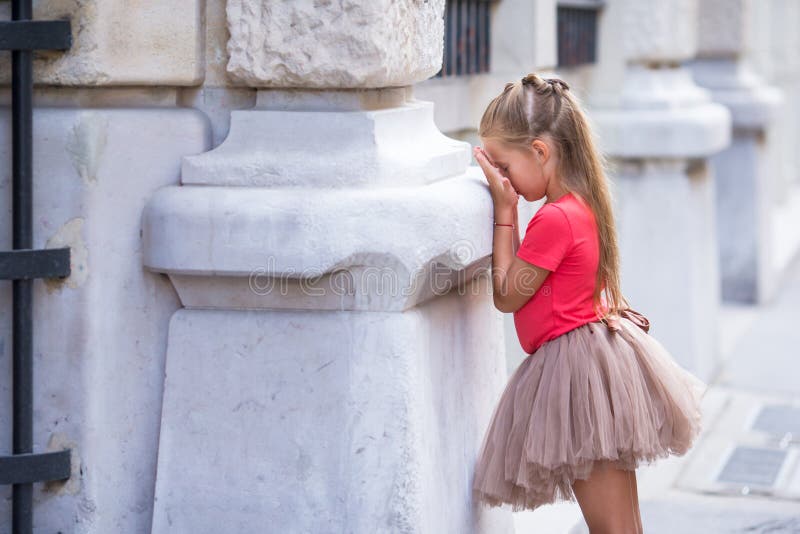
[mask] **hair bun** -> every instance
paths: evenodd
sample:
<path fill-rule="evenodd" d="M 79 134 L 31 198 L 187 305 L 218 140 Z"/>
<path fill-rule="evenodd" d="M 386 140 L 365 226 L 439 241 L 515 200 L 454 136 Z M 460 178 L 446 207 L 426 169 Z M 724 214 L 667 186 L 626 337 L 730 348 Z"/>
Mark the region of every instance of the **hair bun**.
<path fill-rule="evenodd" d="M 538 86 L 544 81 L 537 75 L 532 73 L 525 76 L 520 80 L 523 86 L 529 85 Z"/>
<path fill-rule="evenodd" d="M 564 89 L 562 90 L 569 90 L 569 85 L 563 80 L 559 78 L 548 78 L 544 80 L 552 86 L 559 85 Z"/>
<path fill-rule="evenodd" d="M 563 90 L 569 90 L 569 84 L 560 78 L 544 78 L 534 73 L 530 73 L 522 78 L 521 82 L 523 86 L 532 86 L 540 91 L 548 86 L 555 91 L 556 86 L 560 86 Z"/>

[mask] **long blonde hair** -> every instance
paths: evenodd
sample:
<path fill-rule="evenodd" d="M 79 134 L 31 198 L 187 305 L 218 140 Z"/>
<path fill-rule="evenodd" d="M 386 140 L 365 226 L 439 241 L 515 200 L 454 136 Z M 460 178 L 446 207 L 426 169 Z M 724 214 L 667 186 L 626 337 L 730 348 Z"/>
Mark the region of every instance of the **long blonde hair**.
<path fill-rule="evenodd" d="M 558 174 L 563 188 L 573 193 L 590 206 L 596 220 L 599 234 L 600 255 L 592 304 L 599 319 L 609 315 L 618 315 L 621 310 L 629 306 L 621 290 L 620 273 L 620 258 L 610 189 L 606 173 L 609 163 L 596 146 L 589 123 L 581 107 L 579 99 L 570 91 L 567 83 L 557 78 L 545 79 L 532 72 L 517 82 L 507 83 L 502 93 L 490 102 L 481 119 L 478 133 L 481 138 L 496 138 L 508 144 L 529 148 L 533 140 L 547 133 L 557 147 L 559 158 Z M 601 313 L 601 297 L 605 293 L 606 314 Z"/>

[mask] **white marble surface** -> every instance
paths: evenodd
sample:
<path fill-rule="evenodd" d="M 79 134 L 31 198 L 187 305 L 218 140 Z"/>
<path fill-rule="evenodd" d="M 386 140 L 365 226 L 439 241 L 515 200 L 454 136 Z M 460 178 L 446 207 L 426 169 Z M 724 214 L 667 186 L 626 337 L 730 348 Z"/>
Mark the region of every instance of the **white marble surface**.
<path fill-rule="evenodd" d="M 148 532 L 151 520 L 168 321 L 180 303 L 167 277 L 143 270 L 140 228 L 142 210 L 152 193 L 160 187 L 178 182 L 180 157 L 208 149 L 208 123 L 199 112 L 183 109 L 73 109 L 35 108 L 33 116 L 33 248 L 71 247 L 71 275 L 63 280 L 36 280 L 33 284 L 34 452 L 73 448 L 73 475 L 66 483 L 34 484 L 35 532 Z M 0 284 L 0 409 L 0 446 L 4 454 L 11 452 L 12 300 L 10 281 Z M 10 163 L 0 171 L 0 218 L 3 222 L 0 250 L 11 250 L 11 143 L 10 111 L 5 107 L 0 113 L 0 159 Z M 0 491 L 0 532 L 11 532 L 11 486 L 1 486 Z M 135 143 L 131 143 L 131 131 L 139 134 Z"/>
<path fill-rule="evenodd" d="M 214 302 L 244 307 L 399 310 L 407 309 L 475 276 L 487 276 L 491 251 L 491 201 L 482 173 L 474 167 L 461 176 L 420 187 L 342 190 L 317 190 L 311 198 L 305 189 L 277 190 L 266 188 L 178 186 L 159 189 L 143 214 L 144 263 L 151 271 L 193 276 L 174 278 L 185 306 L 207 306 Z M 291 296 L 277 291 L 279 282 L 304 281 Z M 336 280 L 314 278 L 349 271 L 347 287 L 339 285 Z M 266 278 L 275 278 L 275 292 L 259 292 L 258 287 L 271 281 Z M 220 280 L 203 282 L 198 276 L 213 276 Z M 352 293 L 335 290 L 352 286 Z M 238 277 L 239 283 L 225 277 Z"/>
<path fill-rule="evenodd" d="M 433 104 L 424 101 L 408 100 L 391 107 L 376 110 L 262 109 L 232 111 L 230 132 L 223 143 L 212 151 L 183 159 L 182 184 L 224 185 L 281 188 L 332 188 L 405 186 L 425 184 L 460 174 L 469 163 L 470 149 L 466 143 L 444 136 L 433 123 Z M 315 100 L 325 100 L 325 94 L 317 94 Z"/>
<path fill-rule="evenodd" d="M 622 164 L 615 176 L 617 230 L 620 244 L 622 288 L 632 307 L 649 318 L 652 324 L 650 333 L 668 349 L 679 364 L 705 381 L 712 375 L 719 360 L 717 311 L 720 295 L 716 246 L 717 230 L 714 215 L 714 184 L 705 163 L 695 167 L 679 160 L 652 160 Z"/>
<path fill-rule="evenodd" d="M 774 191 L 780 188 L 781 177 L 772 172 L 778 143 L 776 125 L 785 104 L 784 95 L 751 69 L 743 57 L 748 45 L 747 19 L 751 14 L 752 3 L 744 0 L 729 2 L 724 8 L 715 0 L 701 0 L 700 34 L 704 42 L 701 58 L 688 63 L 695 81 L 709 90 L 714 100 L 730 110 L 733 130 L 731 145 L 711 158 L 716 182 L 716 214 L 719 231 L 719 253 L 723 299 L 732 302 L 765 302 L 770 299 L 781 268 L 774 258 L 772 235 L 775 231 L 772 221 Z"/>
<path fill-rule="evenodd" d="M 500 331 L 502 320 L 485 285 L 473 294 L 452 294 L 406 312 L 180 310 L 171 319 L 157 481 L 153 532 L 218 532 L 221 524 L 235 532 L 262 531 L 266 523 L 276 532 L 500 532 L 513 533 L 511 515 L 505 511 L 472 509 L 470 491 L 474 459 L 498 391 L 507 380 Z"/>

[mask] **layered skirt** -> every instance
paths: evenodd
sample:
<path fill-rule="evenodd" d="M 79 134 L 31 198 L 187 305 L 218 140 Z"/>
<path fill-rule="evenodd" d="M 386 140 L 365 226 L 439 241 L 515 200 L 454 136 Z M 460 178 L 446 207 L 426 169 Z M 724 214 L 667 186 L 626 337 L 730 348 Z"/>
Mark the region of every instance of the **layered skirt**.
<path fill-rule="evenodd" d="M 701 401 L 708 385 L 676 363 L 664 346 L 647 332 L 649 324 L 637 311 L 608 323 L 599 321 L 587 323 L 546 342 L 524 360 L 510 377 L 491 418 L 476 460 L 472 491 L 476 500 L 490 506 L 510 505 L 513 511 L 532 510 L 544 504 L 576 499 L 571 487 L 573 480 L 589 478 L 595 460 L 609 461 L 615 467 L 633 471 L 641 464 L 674 455 L 681 456 L 691 448 L 702 427 Z"/>

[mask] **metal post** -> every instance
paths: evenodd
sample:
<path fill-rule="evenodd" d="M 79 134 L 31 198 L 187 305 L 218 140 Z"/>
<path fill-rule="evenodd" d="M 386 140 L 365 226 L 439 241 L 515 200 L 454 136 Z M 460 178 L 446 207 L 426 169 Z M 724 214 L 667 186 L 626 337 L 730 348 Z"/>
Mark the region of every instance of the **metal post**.
<path fill-rule="evenodd" d="M 32 50 L 12 50 L 12 126 L 13 148 L 13 249 L 32 249 Z M 33 453 L 32 408 L 33 371 L 32 366 L 32 293 L 33 279 L 15 279 L 13 285 L 13 454 Z M 12 529 L 14 534 L 26 534 L 32 532 L 32 482 L 12 485 Z M 32 0 L 12 0 L 12 21 L 32 19 Z"/>
<path fill-rule="evenodd" d="M 12 21 L 0 21 L 0 50 L 12 51 L 12 185 L 13 251 L 0 251 L 0 280 L 12 280 L 13 298 L 12 334 L 13 358 L 12 384 L 13 406 L 13 455 L 0 455 L 0 485 L 12 484 L 12 531 L 16 534 L 29 534 L 32 530 L 32 508 L 33 482 L 68 479 L 71 471 L 70 449 L 33 454 L 33 363 L 32 359 L 33 327 L 32 291 L 34 278 L 66 277 L 70 274 L 70 247 L 35 250 L 31 248 L 33 239 L 32 156 L 32 95 L 33 91 L 32 68 L 32 54 L 35 49 L 69 49 L 71 45 L 70 21 L 32 21 L 32 0 L 12 0 Z"/>

